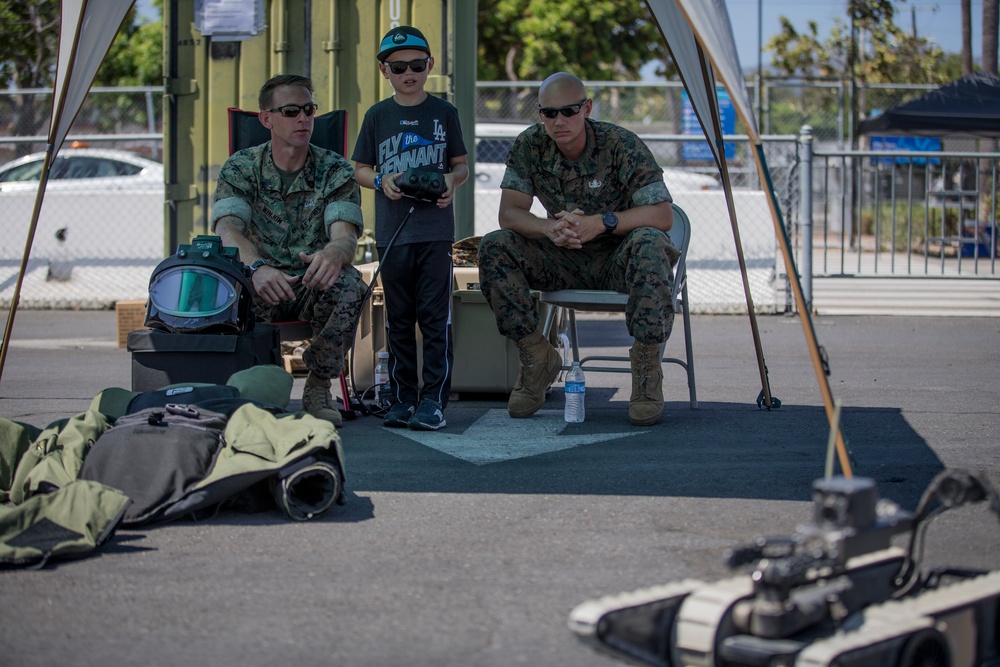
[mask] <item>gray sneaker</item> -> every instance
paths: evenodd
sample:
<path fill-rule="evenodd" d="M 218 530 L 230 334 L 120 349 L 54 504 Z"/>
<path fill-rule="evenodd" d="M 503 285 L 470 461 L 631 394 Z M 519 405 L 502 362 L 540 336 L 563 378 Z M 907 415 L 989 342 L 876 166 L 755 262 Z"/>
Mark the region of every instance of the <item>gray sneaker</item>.
<path fill-rule="evenodd" d="M 436 430 L 446 426 L 446 422 L 441 404 L 430 399 L 425 398 L 421 400 L 420 404 L 415 413 L 411 418 L 408 425 L 411 429 L 427 431 Z"/>
<path fill-rule="evenodd" d="M 393 404 L 384 418 L 383 425 L 388 427 L 399 428 L 406 428 L 409 424 L 411 418 L 414 414 L 415 408 L 414 404 L 400 402 Z"/>

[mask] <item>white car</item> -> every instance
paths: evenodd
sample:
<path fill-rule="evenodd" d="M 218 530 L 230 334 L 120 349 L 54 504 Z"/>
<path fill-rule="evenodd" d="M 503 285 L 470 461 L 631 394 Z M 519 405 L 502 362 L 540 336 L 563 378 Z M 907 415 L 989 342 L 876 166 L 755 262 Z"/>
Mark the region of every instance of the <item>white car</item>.
<path fill-rule="evenodd" d="M 88 260 L 101 259 L 162 259 L 164 252 L 164 172 L 161 164 L 122 150 L 78 148 L 64 148 L 57 153 L 51 169 L 31 253 L 33 257 Z M 23 253 L 27 229 L 30 222 L 45 154 L 35 153 L 0 166 L 0 207 L 6 220 L 14 221 L 14 233 L 0 234 L 0 260 L 19 259 Z"/>
<path fill-rule="evenodd" d="M 55 155 L 46 189 L 86 189 L 90 190 L 155 189 L 162 190 L 164 182 L 162 164 L 122 150 L 79 148 L 65 148 Z M 26 189 L 36 190 L 44 163 L 45 153 L 38 152 L 28 155 L 0 166 L 0 193 Z"/>

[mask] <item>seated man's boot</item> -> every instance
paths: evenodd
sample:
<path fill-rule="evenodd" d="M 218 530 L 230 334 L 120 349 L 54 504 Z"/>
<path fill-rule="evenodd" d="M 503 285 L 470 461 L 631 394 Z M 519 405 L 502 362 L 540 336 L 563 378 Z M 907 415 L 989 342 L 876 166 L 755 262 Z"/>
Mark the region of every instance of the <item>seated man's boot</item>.
<path fill-rule="evenodd" d="M 660 356 L 660 343 L 641 343 L 636 341 L 630 351 L 630 358 L 632 377 L 632 391 L 629 407 L 629 420 L 631 424 L 641 426 L 654 425 L 660 418 L 663 411 L 663 374 Z"/>
<path fill-rule="evenodd" d="M 330 392 L 331 382 L 330 378 L 321 378 L 310 372 L 306 380 L 302 398 L 302 409 L 315 417 L 330 422 L 336 427 L 341 427 L 343 422 L 342 416 Z"/>
<path fill-rule="evenodd" d="M 534 332 L 516 343 L 519 351 L 520 371 L 517 381 L 508 401 L 508 411 L 512 418 L 526 418 L 535 413 L 544 403 L 546 390 L 559 374 L 562 364 L 562 357 L 543 336 L 537 327 Z"/>

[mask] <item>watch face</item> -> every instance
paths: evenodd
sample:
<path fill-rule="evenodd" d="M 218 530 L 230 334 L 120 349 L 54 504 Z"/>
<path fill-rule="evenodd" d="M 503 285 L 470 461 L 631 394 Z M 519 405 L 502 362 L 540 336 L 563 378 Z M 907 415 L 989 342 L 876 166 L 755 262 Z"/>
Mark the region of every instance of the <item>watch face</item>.
<path fill-rule="evenodd" d="M 618 223 L 618 217 L 613 213 L 605 213 L 603 216 L 603 223 L 607 230 L 610 231 L 615 229 Z"/>

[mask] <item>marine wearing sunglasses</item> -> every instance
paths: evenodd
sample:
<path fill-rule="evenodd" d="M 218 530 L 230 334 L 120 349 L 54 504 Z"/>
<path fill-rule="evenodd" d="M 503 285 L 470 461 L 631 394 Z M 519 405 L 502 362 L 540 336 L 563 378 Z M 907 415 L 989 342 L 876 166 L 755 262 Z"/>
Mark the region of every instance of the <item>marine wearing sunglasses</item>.
<path fill-rule="evenodd" d="M 422 73 L 427 67 L 428 62 L 430 58 L 427 58 L 417 59 L 409 61 L 387 61 L 384 63 L 393 74 L 400 75 L 406 72 L 407 68 L 414 73 Z"/>
<path fill-rule="evenodd" d="M 274 113 L 275 112 L 279 113 L 286 118 L 297 118 L 300 112 L 304 112 L 307 117 L 311 117 L 317 109 L 318 105 L 314 103 L 309 103 L 304 105 L 288 104 L 275 108 L 265 109 L 265 111 Z"/>
<path fill-rule="evenodd" d="M 572 117 L 576 115 L 581 111 L 583 106 L 590 100 L 586 98 L 581 102 L 557 108 L 551 107 L 546 107 L 538 106 L 538 111 L 540 115 L 547 119 L 554 119 L 560 114 L 566 117 Z"/>

